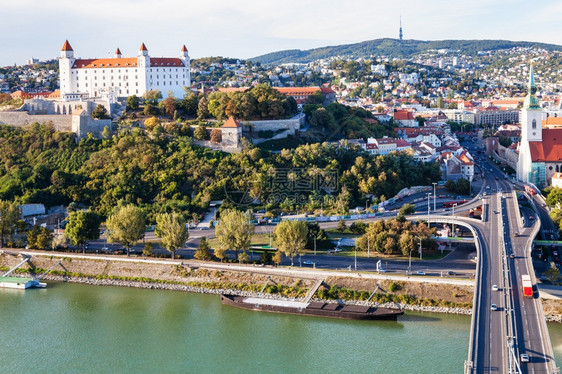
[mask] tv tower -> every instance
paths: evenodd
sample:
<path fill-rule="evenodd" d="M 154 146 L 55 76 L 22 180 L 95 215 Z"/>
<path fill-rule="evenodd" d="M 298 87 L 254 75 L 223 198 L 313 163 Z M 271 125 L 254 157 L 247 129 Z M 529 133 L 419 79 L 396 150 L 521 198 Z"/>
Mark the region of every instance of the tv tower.
<path fill-rule="evenodd" d="M 403 37 L 403 33 L 401 21 L 401 14 L 400 17 L 400 23 L 399 36 L 399 40 L 402 41 Z"/>

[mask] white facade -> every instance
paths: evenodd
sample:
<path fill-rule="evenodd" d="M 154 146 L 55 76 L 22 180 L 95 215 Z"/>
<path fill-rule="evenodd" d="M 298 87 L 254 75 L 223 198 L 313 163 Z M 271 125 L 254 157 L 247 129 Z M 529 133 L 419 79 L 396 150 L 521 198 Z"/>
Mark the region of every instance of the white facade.
<path fill-rule="evenodd" d="M 190 60 L 187 49 L 183 45 L 178 58 L 160 57 L 150 57 L 146 45 L 142 44 L 137 57 L 121 57 L 121 53 L 118 48 L 114 58 L 86 59 L 79 59 L 74 57 L 74 52 L 67 40 L 61 51 L 59 62 L 60 88 L 60 95 L 63 100 L 74 100 L 80 98 L 108 97 L 112 99 L 134 95 L 141 96 L 148 90 L 159 90 L 165 98 L 170 91 L 175 97 L 182 98 L 185 93 L 184 87 L 190 87 Z"/>

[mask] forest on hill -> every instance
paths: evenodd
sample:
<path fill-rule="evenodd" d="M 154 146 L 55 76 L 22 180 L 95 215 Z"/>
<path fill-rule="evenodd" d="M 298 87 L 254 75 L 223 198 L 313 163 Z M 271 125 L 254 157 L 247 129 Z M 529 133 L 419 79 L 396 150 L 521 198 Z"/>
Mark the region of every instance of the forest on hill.
<path fill-rule="evenodd" d="M 500 40 L 443 40 L 433 41 L 411 40 L 402 40 L 387 38 L 383 38 L 358 43 L 335 46 L 330 46 L 306 50 L 294 49 L 274 52 L 255 57 L 249 60 L 263 64 L 277 65 L 284 63 L 305 63 L 320 59 L 339 56 L 367 58 L 371 56 L 386 56 L 400 58 L 408 58 L 420 53 L 443 49 L 459 51 L 460 54 L 475 55 L 480 51 L 492 51 L 517 47 L 531 47 L 540 48 L 550 51 L 556 50 L 561 52 L 562 46 L 550 44 L 533 42 Z"/>
<path fill-rule="evenodd" d="M 168 126 L 156 136 L 140 128 L 122 128 L 113 135 L 102 139 L 88 137 L 76 142 L 74 134 L 55 131 L 53 125 L 36 123 L 24 128 L 0 125 L 0 199 L 25 203 L 44 203 L 47 207 L 74 202 L 80 206 L 89 206 L 106 218 L 120 202 L 138 205 L 145 211 L 149 222 L 154 222 L 156 214 L 177 211 L 188 216 L 206 211 L 211 200 L 224 200 L 224 207 L 264 209 L 289 212 L 296 210 L 314 212 L 322 208 L 323 212 L 346 213 L 348 209 L 364 205 L 370 195 L 379 200 L 393 196 L 402 188 L 414 185 L 428 185 L 440 178 L 438 165 L 419 163 L 407 155 L 372 156 L 359 149 L 328 144 L 307 144 L 277 153 L 269 153 L 246 143 L 241 153 L 231 154 L 211 150 L 194 145 L 192 135 L 181 126 Z"/>

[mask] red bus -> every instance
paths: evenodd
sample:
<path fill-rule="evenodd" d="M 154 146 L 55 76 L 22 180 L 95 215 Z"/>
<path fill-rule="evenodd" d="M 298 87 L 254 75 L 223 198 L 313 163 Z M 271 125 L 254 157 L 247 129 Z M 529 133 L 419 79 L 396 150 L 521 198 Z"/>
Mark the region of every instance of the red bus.
<path fill-rule="evenodd" d="M 531 195 L 536 195 L 537 192 L 536 192 L 535 188 L 531 186 L 526 184 L 525 187 L 525 192 Z"/>
<path fill-rule="evenodd" d="M 457 201 L 454 201 L 444 202 L 443 205 L 444 208 L 450 208 L 454 206 L 452 205 L 457 205 L 457 206 L 468 202 L 468 200 L 461 200 Z"/>
<path fill-rule="evenodd" d="M 521 277 L 522 281 L 523 295 L 525 297 L 533 297 L 533 292 L 531 279 L 529 275 L 522 275 Z"/>

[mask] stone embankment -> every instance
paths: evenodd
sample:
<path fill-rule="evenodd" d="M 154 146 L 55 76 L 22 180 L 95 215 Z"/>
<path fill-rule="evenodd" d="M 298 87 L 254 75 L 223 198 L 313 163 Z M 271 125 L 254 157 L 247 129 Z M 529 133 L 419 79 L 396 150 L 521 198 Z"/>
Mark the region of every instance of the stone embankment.
<path fill-rule="evenodd" d="M 131 287 L 214 294 L 229 293 L 245 296 L 255 296 L 276 299 L 286 299 L 292 297 L 302 298 L 318 279 L 323 279 L 326 287 L 324 291 L 331 291 L 330 287 L 345 290 L 342 297 L 347 297 L 354 293 L 370 294 L 374 292 L 379 298 L 380 303 L 351 300 L 345 300 L 346 303 L 374 306 L 420 312 L 430 312 L 469 315 L 473 312 L 470 307 L 473 295 L 473 288 L 464 284 L 438 284 L 414 282 L 406 280 L 357 278 L 345 273 L 330 274 L 326 277 L 314 278 L 307 271 L 300 275 L 296 269 L 285 272 L 275 269 L 268 273 L 267 268 L 258 268 L 237 266 L 205 267 L 205 263 L 193 263 L 187 264 L 180 261 L 158 260 L 112 256 L 88 256 L 46 252 L 33 252 L 30 262 L 22 266 L 21 275 L 41 272 L 56 265 L 53 273 L 48 274 L 44 279 L 48 280 L 110 286 Z M 562 300 L 544 300 L 543 304 L 547 321 L 562 322 Z M 0 268 L 7 269 L 21 262 L 20 254 L 0 251 Z M 259 293 L 265 284 L 277 289 L 272 292 Z M 401 302 L 408 299 L 415 302 Z M 329 302 L 338 302 L 333 300 L 322 300 Z M 322 295 L 321 290 L 315 296 Z"/>
<path fill-rule="evenodd" d="M 139 281 L 112 279 L 100 279 L 91 277 L 58 275 L 47 275 L 44 279 L 53 281 L 78 283 L 90 285 L 101 286 L 133 287 L 138 288 L 177 291 L 219 295 L 223 293 L 228 293 L 242 296 L 263 298 L 268 299 L 279 299 L 295 301 L 299 301 L 298 299 L 283 297 L 274 294 L 236 290 L 232 289 L 213 289 L 202 287 L 195 287 L 182 284 L 166 283 L 160 283 L 149 281 Z M 378 303 L 362 301 L 345 300 L 346 304 L 361 305 L 367 305 L 392 309 L 397 309 L 420 312 L 445 313 L 463 315 L 472 315 L 472 310 L 468 308 L 455 308 L 428 306 L 413 305 L 398 303 Z M 330 300 L 323 300 L 313 297 L 313 301 L 331 302 L 335 303 L 338 301 Z"/>

